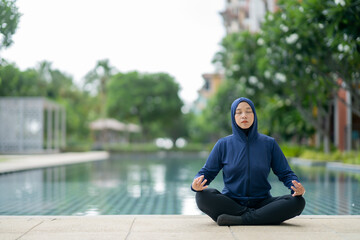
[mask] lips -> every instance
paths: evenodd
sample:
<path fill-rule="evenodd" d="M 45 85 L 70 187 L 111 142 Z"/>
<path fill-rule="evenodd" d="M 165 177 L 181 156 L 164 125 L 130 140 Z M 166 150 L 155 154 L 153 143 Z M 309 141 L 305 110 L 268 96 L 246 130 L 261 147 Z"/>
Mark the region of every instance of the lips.
<path fill-rule="evenodd" d="M 248 123 L 248 121 L 243 121 L 240 123 Z"/>

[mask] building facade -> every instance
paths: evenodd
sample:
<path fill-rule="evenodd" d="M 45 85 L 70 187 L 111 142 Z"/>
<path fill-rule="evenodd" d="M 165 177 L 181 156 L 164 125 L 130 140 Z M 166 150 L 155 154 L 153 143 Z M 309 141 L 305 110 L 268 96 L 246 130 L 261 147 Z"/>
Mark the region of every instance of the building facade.
<path fill-rule="evenodd" d="M 350 92 L 345 90 L 346 89 L 341 88 L 338 93 L 335 99 L 334 108 L 333 141 L 335 145 L 340 151 L 360 150 L 360 117 L 353 113 L 351 109 L 353 100 Z M 343 82 L 339 79 L 340 84 Z"/>
<path fill-rule="evenodd" d="M 202 75 L 204 82 L 204 84 L 200 90 L 198 90 L 198 97 L 195 102 L 194 104 L 194 108 L 193 110 L 195 114 L 199 114 L 206 106 L 209 99 L 213 96 L 214 96 L 224 79 L 224 78 L 223 74 L 217 73 L 206 73 Z"/>
<path fill-rule="evenodd" d="M 244 31 L 245 30 L 252 32 L 256 32 L 260 30 L 261 23 L 264 19 L 265 16 L 268 11 L 273 12 L 276 10 L 276 0 L 226 0 L 226 7 L 224 11 L 220 13 L 223 18 L 224 24 L 227 34 Z"/>
<path fill-rule="evenodd" d="M 131 138 L 133 134 L 140 133 L 141 131 L 141 127 L 135 124 L 130 123 L 128 124 L 119 121 L 115 119 L 99 119 L 93 122 L 91 122 L 89 126 L 92 131 L 93 139 L 93 149 L 98 150 L 102 150 L 107 147 L 119 144 L 127 144 L 131 142 Z"/>
<path fill-rule="evenodd" d="M 272 12 L 276 10 L 276 0 L 226 0 L 225 10 L 219 13 L 223 18 L 224 26 L 227 34 L 244 31 L 247 30 L 252 32 L 256 32 L 260 30 L 260 26 L 268 10 Z M 209 98 L 213 96 L 216 92 L 220 85 L 224 80 L 224 75 L 220 73 L 206 73 L 202 75 L 204 80 L 204 84 L 202 88 L 198 92 L 198 97 L 195 102 L 193 107 L 193 111 L 198 114 L 206 107 Z"/>
<path fill-rule="evenodd" d="M 60 105 L 41 97 L 0 97 L 0 153 L 7 154 L 39 153 L 50 152 L 57 152 L 64 148 L 65 148 L 66 128 L 65 124 L 66 118 L 65 109 Z"/>

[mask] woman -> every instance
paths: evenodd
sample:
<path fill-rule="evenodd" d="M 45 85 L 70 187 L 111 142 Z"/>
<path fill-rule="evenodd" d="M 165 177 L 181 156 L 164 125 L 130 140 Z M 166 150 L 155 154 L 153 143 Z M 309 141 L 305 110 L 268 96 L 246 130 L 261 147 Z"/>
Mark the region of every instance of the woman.
<path fill-rule="evenodd" d="M 230 225 L 249 225 L 272 224 L 279 224 L 286 220 L 301 214 L 305 206 L 305 201 L 302 196 L 305 192 L 305 190 L 294 173 L 289 166 L 287 161 L 279 146 L 273 138 L 259 133 L 257 128 L 258 124 L 254 105 L 252 101 L 244 97 L 236 99 L 231 105 L 232 135 L 222 138 L 216 143 L 205 164 L 195 177 L 191 187 L 193 191 L 196 191 L 196 202 L 200 210 L 209 216 L 221 226 Z M 271 187 L 267 179 L 271 168 L 283 184 L 290 189 L 292 194 L 273 198 L 270 194 Z M 217 189 L 208 188 L 208 186 L 222 168 L 223 172 L 224 187 L 221 194 Z"/>

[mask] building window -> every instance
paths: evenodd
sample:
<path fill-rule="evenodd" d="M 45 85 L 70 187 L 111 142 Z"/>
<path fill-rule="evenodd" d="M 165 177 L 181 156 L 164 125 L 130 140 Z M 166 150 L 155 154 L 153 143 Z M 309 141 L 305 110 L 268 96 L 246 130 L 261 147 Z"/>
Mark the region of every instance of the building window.
<path fill-rule="evenodd" d="M 210 85 L 210 81 L 207 79 L 205 79 L 205 83 L 204 88 L 206 90 L 210 90 L 211 86 Z"/>

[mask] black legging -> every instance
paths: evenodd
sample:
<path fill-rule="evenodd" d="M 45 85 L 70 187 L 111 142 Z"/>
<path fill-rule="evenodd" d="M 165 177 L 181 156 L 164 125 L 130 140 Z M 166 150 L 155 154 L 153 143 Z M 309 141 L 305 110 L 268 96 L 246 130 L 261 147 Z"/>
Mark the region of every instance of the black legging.
<path fill-rule="evenodd" d="M 291 195 L 286 195 L 278 197 L 271 197 L 255 201 L 251 201 L 248 207 L 241 205 L 231 198 L 221 193 L 217 190 L 212 188 L 208 188 L 204 190 L 196 193 L 196 202 L 200 210 L 212 218 L 216 222 L 219 215 L 224 214 L 237 216 L 241 216 L 243 225 L 260 225 L 279 224 L 286 220 L 292 218 L 301 214 L 305 206 L 305 199 L 301 196 L 294 197 Z"/>

